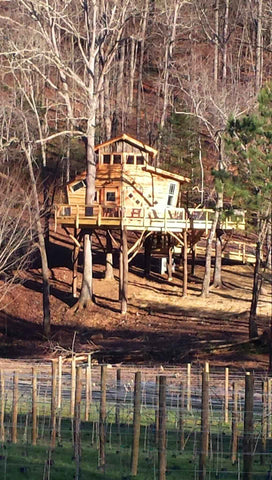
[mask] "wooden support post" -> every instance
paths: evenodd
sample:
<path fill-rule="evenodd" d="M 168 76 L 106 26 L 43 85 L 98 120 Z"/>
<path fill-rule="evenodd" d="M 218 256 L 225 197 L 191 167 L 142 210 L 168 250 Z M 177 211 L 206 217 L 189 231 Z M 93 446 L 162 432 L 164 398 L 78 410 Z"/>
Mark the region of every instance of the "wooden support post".
<path fill-rule="evenodd" d="M 183 244 L 184 242 L 183 251 L 183 296 L 186 296 L 188 291 L 188 234 L 187 229 L 184 229 L 183 234 Z"/>
<path fill-rule="evenodd" d="M 205 480 L 206 478 L 207 463 L 209 444 L 209 370 L 207 362 L 202 374 L 202 397 L 201 420 L 201 440 L 199 462 L 199 480 Z"/>
<path fill-rule="evenodd" d="M 2 369 L 0 372 L 0 385 L 1 403 L 0 422 L 0 441 L 3 443 L 5 440 L 5 430 L 4 426 L 5 408 L 5 384 L 4 373 Z"/>
<path fill-rule="evenodd" d="M 244 415 L 244 425 L 243 448 L 243 480 L 252 480 L 253 458 L 253 446 L 254 442 L 253 433 L 253 414 L 254 392 L 254 375 L 250 372 L 246 372 L 245 379 L 245 392 Z"/>
<path fill-rule="evenodd" d="M 168 261 L 167 265 L 168 281 L 172 281 L 173 277 L 173 253 L 172 246 L 171 237 L 172 236 L 168 235 Z"/>
<path fill-rule="evenodd" d="M 101 389 L 100 408 L 99 431 L 99 466 L 105 473 L 106 455 L 105 451 L 106 443 L 106 390 L 107 370 L 107 366 L 103 365 L 101 368 Z"/>
<path fill-rule="evenodd" d="M 228 408 L 229 406 L 229 369 L 227 366 L 225 369 L 225 389 L 224 408 L 224 422 L 227 423 L 229 422 Z"/>
<path fill-rule="evenodd" d="M 88 421 L 89 419 L 89 415 L 91 400 L 91 356 L 89 353 L 88 357 L 88 361 L 86 369 L 86 387 L 85 389 L 86 393 L 85 412 L 85 421 Z"/>
<path fill-rule="evenodd" d="M 196 244 L 192 245 L 192 249 L 191 250 L 192 254 L 191 259 L 191 274 L 192 276 L 195 275 L 195 270 L 196 254 L 196 245 L 194 245 Z"/>
<path fill-rule="evenodd" d="M 70 415 L 72 418 L 74 414 L 75 396 L 76 378 L 76 359 L 77 358 L 73 357 L 71 363 L 71 382 L 70 401 Z"/>
<path fill-rule="evenodd" d="M 166 376 L 160 376 L 159 379 L 159 427 L 158 450 L 158 460 L 159 480 L 166 480 L 166 462 L 167 464 L 166 455 Z"/>
<path fill-rule="evenodd" d="M 77 365 L 76 372 L 76 386 L 75 399 L 74 424 L 74 455 L 76 466 L 75 480 L 79 480 L 80 476 L 80 466 L 81 448 L 80 427 L 81 419 L 80 412 L 82 387 L 81 372 L 81 367 Z"/>
<path fill-rule="evenodd" d="M 261 432 L 261 446 L 260 463 L 263 465 L 265 462 L 265 458 L 267 439 L 267 415 L 268 411 L 267 404 L 268 384 L 267 380 L 266 380 L 262 382 L 262 411 Z"/>
<path fill-rule="evenodd" d="M 232 451 L 232 462 L 233 466 L 235 464 L 237 460 L 238 442 L 238 403 L 237 386 L 235 382 L 233 382 L 232 399 Z"/>
<path fill-rule="evenodd" d="M 184 450 L 184 413 L 185 405 L 184 384 L 182 381 L 180 385 L 179 404 L 179 418 L 178 422 L 179 432 L 179 440 L 178 442 L 179 450 L 182 451 Z"/>
<path fill-rule="evenodd" d="M 13 380 L 13 396 L 12 415 L 12 443 L 16 444 L 17 442 L 17 428 L 18 408 L 18 373 L 14 371 Z"/>
<path fill-rule="evenodd" d="M 121 289 L 121 312 L 123 315 L 127 313 L 128 291 L 128 257 L 127 236 L 127 230 L 125 226 L 121 231 L 122 254 L 123 266 L 123 275 Z"/>
<path fill-rule="evenodd" d="M 120 242 L 119 261 L 119 297 L 120 303 L 122 300 L 123 291 L 122 293 L 123 284 L 123 253 L 122 236 L 122 232 L 121 230 L 120 238 Z"/>
<path fill-rule="evenodd" d="M 187 411 L 190 412 L 191 412 L 192 407 L 191 404 L 191 365 L 189 362 L 187 365 Z"/>
<path fill-rule="evenodd" d="M 57 363 L 53 359 L 52 364 L 52 373 L 51 394 L 51 448 L 53 449 L 55 448 L 56 438 L 56 402 L 57 382 Z"/>
<path fill-rule="evenodd" d="M 36 368 L 32 368 L 32 445 L 36 445 L 37 443 L 37 375 Z"/>
<path fill-rule="evenodd" d="M 150 235 L 145 239 L 144 246 L 145 251 L 144 256 L 144 273 L 146 278 L 148 278 L 150 276 L 151 266 L 151 255 L 152 249 L 153 235 Z"/>
<path fill-rule="evenodd" d="M 135 372 L 134 395 L 134 403 L 133 426 L 133 441 L 132 446 L 131 467 L 131 475 L 136 477 L 138 470 L 139 446 L 140 437 L 141 411 L 141 372 Z"/>
<path fill-rule="evenodd" d="M 77 244 L 74 244 L 73 255 L 73 271 L 72 290 L 72 294 L 74 298 L 77 298 L 78 274 L 77 276 L 78 268 L 78 264 L 80 248 Z M 77 240 L 78 235 L 77 230 L 77 229 L 76 227 L 74 230 L 74 235 Z"/>

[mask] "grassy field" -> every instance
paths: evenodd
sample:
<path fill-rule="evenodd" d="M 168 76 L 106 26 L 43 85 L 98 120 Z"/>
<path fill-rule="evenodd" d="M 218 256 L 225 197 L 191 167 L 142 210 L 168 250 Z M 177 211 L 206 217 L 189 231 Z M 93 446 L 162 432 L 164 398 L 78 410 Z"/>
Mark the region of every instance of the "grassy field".
<path fill-rule="evenodd" d="M 24 479 L 39 480 L 75 480 L 76 464 L 73 448 L 73 425 L 70 419 L 62 419 L 61 428 L 58 432 L 55 449 L 50 449 L 50 419 L 46 417 L 39 418 L 37 446 L 31 446 L 31 426 L 27 415 L 21 415 L 18 420 L 18 442 L 15 446 L 9 441 L 10 425 L 7 420 L 6 427 L 7 441 L 1 446 L 0 463 L 0 478 L 4 480 Z M 133 430 L 130 417 L 123 415 L 122 419 L 127 421 L 120 424 L 120 435 L 115 424 L 107 422 L 106 447 L 106 464 L 105 471 L 99 469 L 99 448 L 98 421 L 81 422 L 81 445 L 80 480 L 126 480 L 130 479 L 130 468 L 131 450 Z M 186 422 L 185 439 L 185 447 L 183 453 L 179 449 L 179 434 L 175 424 L 174 414 L 168 417 L 167 442 L 167 470 L 166 477 L 175 480 L 198 480 L 199 449 L 200 445 L 199 418 L 188 418 Z M 226 425 L 220 425 L 214 421 L 210 438 L 210 453 L 207 465 L 207 479 L 237 479 L 242 478 L 242 439 L 240 437 L 238 463 L 231 465 L 230 455 L 231 439 L 230 434 L 230 427 Z M 155 431 L 153 422 L 148 422 L 149 417 L 145 414 L 142 419 L 144 424 L 141 428 L 139 465 L 137 479 L 142 480 L 156 480 L 158 476 L 158 452 L 155 442 Z M 267 445 L 266 464 L 260 465 L 259 442 L 258 443 L 253 465 L 254 472 L 252 479 L 269 479 L 271 443 Z"/>

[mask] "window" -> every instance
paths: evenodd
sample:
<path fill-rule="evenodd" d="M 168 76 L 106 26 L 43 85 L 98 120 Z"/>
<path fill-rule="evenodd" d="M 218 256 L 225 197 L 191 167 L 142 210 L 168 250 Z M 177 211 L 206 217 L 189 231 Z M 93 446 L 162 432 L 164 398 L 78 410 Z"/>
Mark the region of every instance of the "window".
<path fill-rule="evenodd" d="M 103 164 L 110 164 L 110 155 L 108 154 L 104 154 L 103 157 Z"/>
<path fill-rule="evenodd" d="M 95 191 L 94 198 L 94 202 L 97 202 L 95 203 L 99 202 L 99 192 L 97 191 Z"/>
<path fill-rule="evenodd" d="M 137 156 L 136 159 L 136 164 L 139 165 L 144 165 L 144 157 L 142 156 Z"/>
<path fill-rule="evenodd" d="M 134 164 L 134 155 L 128 155 L 126 161 L 127 164 Z"/>
<path fill-rule="evenodd" d="M 80 189 L 84 187 L 86 187 L 86 181 L 84 180 L 82 181 L 81 181 L 77 183 L 71 187 L 73 192 L 75 192 Z"/>
<path fill-rule="evenodd" d="M 169 188 L 167 204 L 167 206 L 173 206 L 174 200 L 175 191 L 176 187 L 176 184 L 172 183 L 170 183 Z"/>
<path fill-rule="evenodd" d="M 121 164 L 121 155 L 119 154 L 114 154 L 113 157 L 113 164 Z"/>
<path fill-rule="evenodd" d="M 115 202 L 116 200 L 116 192 L 114 191 L 107 191 L 106 194 L 106 202 Z"/>

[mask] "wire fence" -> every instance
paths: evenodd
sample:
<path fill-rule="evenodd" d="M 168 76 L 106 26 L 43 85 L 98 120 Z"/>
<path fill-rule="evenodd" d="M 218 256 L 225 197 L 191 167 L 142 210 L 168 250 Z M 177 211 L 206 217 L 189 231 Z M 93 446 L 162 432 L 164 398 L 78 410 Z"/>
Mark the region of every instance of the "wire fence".
<path fill-rule="evenodd" d="M 89 355 L 84 361 L 73 358 L 68 364 L 60 358 L 48 364 L 27 365 L 22 369 L 11 370 L 2 368 L 0 372 L 0 478 L 5 480 L 14 479 L 18 473 L 32 479 L 118 479 L 140 478 L 148 480 L 183 479 L 187 480 L 220 479 L 259 479 L 272 480 L 271 462 L 272 432 L 272 380 L 263 372 L 241 372 L 227 368 L 209 369 L 208 364 L 165 368 L 97 366 L 92 364 Z"/>

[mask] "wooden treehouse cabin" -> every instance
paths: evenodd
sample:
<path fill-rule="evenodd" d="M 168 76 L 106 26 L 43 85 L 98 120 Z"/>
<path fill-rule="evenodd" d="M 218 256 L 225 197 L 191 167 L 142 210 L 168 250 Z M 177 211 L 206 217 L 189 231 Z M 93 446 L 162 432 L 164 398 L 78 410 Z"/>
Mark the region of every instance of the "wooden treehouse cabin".
<path fill-rule="evenodd" d="M 60 224 L 75 242 L 75 249 L 79 248 L 79 241 L 82 231 L 88 231 L 106 230 L 110 237 L 113 230 L 120 230 L 120 265 L 121 297 L 124 313 L 127 294 L 127 276 L 128 262 L 144 245 L 147 258 L 154 246 L 160 251 L 166 251 L 171 257 L 173 246 L 177 243 L 184 246 L 184 252 L 188 235 L 190 246 L 194 245 L 204 233 L 208 233 L 212 225 L 214 211 L 210 209 L 186 209 L 183 194 L 190 182 L 189 178 L 155 167 L 157 150 L 126 134 L 122 134 L 95 147 L 96 163 L 95 197 L 91 205 L 86 205 L 86 172 L 81 173 L 66 185 L 66 203 L 55 206 L 55 228 Z M 225 218 L 222 225 L 222 229 L 244 228 L 245 223 L 243 213 L 240 216 Z M 137 236 L 134 244 L 128 251 L 127 244 L 127 231 L 135 232 Z M 76 294 L 76 286 L 73 284 L 73 293 Z M 73 234 L 67 229 L 74 228 Z M 146 271 L 150 268 L 147 264 Z"/>

